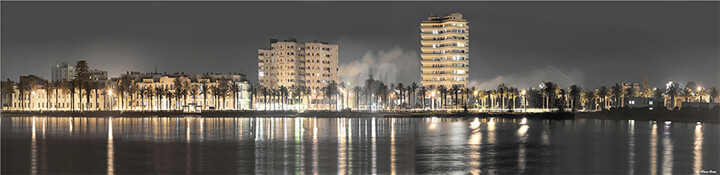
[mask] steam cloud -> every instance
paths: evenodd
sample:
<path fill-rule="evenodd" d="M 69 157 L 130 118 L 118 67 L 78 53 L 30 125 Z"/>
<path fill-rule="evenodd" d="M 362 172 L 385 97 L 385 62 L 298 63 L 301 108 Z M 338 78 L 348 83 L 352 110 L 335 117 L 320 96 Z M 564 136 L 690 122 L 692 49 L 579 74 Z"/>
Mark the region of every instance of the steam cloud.
<path fill-rule="evenodd" d="M 497 76 L 497 77 L 487 80 L 480 81 L 476 80 L 472 80 L 469 82 L 469 86 L 487 90 L 492 89 L 496 89 L 499 84 L 504 83 L 510 87 L 518 87 L 519 89 L 530 88 L 539 88 L 539 84 L 543 82 L 550 81 L 555 83 L 562 87 L 566 87 L 575 84 L 579 85 L 583 84 L 584 77 L 584 73 L 576 68 L 572 68 L 568 70 L 562 70 L 550 65 L 542 67 L 537 67 L 533 70 L 514 75 Z"/>
<path fill-rule="evenodd" d="M 351 86 L 359 85 L 362 86 L 367 78 L 371 67 L 375 79 L 378 79 L 388 84 L 393 83 L 407 83 L 419 80 L 419 56 L 417 52 L 405 50 L 396 45 L 392 48 L 394 49 L 375 51 L 366 51 L 362 59 L 339 65 L 339 81 L 351 83 Z"/>

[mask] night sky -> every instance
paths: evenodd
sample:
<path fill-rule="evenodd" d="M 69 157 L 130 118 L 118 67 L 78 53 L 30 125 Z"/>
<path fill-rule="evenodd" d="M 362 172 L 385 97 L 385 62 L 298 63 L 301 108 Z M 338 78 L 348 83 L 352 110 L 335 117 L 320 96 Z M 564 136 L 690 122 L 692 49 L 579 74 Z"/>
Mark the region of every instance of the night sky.
<path fill-rule="evenodd" d="M 575 83 L 589 89 L 621 82 L 641 82 L 646 77 L 652 86 L 661 86 L 670 79 L 684 85 L 689 80 L 707 87 L 720 85 L 720 2 L 367 2 L 11 2 L 3 1 L 1 9 L 1 38 L 2 78 L 17 80 L 20 75 L 34 74 L 50 79 L 50 66 L 64 62 L 73 64 L 80 59 L 87 60 L 91 68 L 107 70 L 112 78 L 128 71 L 153 72 L 156 65 L 159 72 L 180 72 L 191 73 L 214 72 L 237 72 L 246 74 L 251 82 L 257 83 L 257 49 L 269 47 L 269 38 L 286 39 L 292 36 L 300 41 L 324 41 L 339 45 L 341 81 L 355 82 L 367 76 L 368 68 L 374 68 L 375 75 L 392 82 L 419 82 L 420 23 L 432 13 L 439 15 L 452 12 L 461 12 L 470 23 L 470 85 L 482 88 L 495 88 L 501 82 L 522 88 L 535 87 L 543 81 L 554 81 L 565 87 Z"/>

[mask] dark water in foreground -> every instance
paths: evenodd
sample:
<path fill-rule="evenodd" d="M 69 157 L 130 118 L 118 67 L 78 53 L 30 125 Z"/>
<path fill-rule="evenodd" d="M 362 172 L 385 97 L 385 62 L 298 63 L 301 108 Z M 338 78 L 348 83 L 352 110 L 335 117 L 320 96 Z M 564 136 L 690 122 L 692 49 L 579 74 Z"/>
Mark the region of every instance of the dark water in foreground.
<path fill-rule="evenodd" d="M 571 120 L 528 120 L 524 123 L 519 119 L 386 118 L 205 118 L 181 117 L 155 118 L 15 117 L 2 117 L 2 174 L 53 173 L 133 174 L 138 173 L 170 173 L 174 174 L 197 173 L 297 173 L 316 174 L 355 173 L 359 174 L 458 173 L 509 174 L 520 173 L 535 174 L 539 173 L 650 174 L 692 174 L 698 170 L 718 170 L 720 149 L 718 124 L 672 123 L 637 121 L 581 119 Z"/>

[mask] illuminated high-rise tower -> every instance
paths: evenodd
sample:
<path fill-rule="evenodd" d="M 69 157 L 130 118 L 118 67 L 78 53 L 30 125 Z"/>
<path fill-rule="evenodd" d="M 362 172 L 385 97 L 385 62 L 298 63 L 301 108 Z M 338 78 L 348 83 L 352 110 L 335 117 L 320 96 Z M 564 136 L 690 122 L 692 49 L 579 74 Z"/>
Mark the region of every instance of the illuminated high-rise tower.
<path fill-rule="evenodd" d="M 456 84 L 464 88 L 468 82 L 469 60 L 469 32 L 468 21 L 464 19 L 460 13 L 453 13 L 443 17 L 434 16 L 428 17 L 428 20 L 421 23 L 421 70 L 422 86 L 436 87 L 442 85 L 446 87 L 451 87 Z"/>

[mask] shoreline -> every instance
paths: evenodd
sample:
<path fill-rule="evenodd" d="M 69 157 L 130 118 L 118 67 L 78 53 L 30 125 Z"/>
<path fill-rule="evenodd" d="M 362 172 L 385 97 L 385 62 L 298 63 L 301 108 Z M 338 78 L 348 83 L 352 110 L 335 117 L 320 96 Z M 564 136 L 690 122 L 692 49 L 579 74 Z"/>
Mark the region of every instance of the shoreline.
<path fill-rule="evenodd" d="M 237 117 L 241 118 L 250 117 L 307 117 L 330 118 L 361 118 L 382 117 L 395 118 L 428 117 L 461 118 L 471 118 L 475 117 L 484 118 L 492 117 L 503 118 L 555 119 L 560 120 L 580 118 L 595 119 L 634 120 L 645 120 L 686 122 L 720 123 L 720 113 L 715 110 L 697 111 L 676 111 L 660 110 L 652 111 L 640 109 L 614 109 L 609 111 L 583 112 L 553 112 L 533 113 L 511 112 L 453 112 L 423 111 L 407 112 L 403 111 L 393 112 L 347 111 L 307 111 L 303 112 L 293 111 L 206 111 L 194 113 L 190 113 L 181 111 L 132 111 L 128 112 L 114 111 L 8 111 L 2 111 L 2 116 L 35 116 L 40 115 L 50 117 L 66 117 L 70 116 L 83 117 L 108 117 L 112 116 L 123 117 L 182 117 L 186 116 L 203 117 Z"/>

